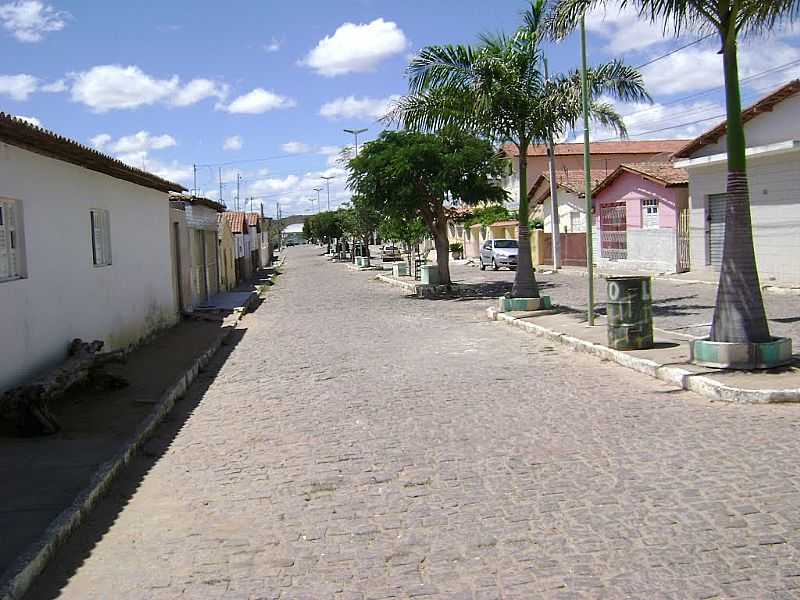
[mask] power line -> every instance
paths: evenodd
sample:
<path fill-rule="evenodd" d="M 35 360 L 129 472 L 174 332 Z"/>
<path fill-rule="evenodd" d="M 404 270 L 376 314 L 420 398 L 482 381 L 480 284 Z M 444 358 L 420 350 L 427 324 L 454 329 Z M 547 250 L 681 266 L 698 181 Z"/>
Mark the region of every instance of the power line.
<path fill-rule="evenodd" d="M 709 38 L 715 34 L 708 34 L 694 41 L 672 50 L 663 55 L 654 58 L 633 68 L 638 69 L 643 68 L 672 55 L 683 50 L 698 44 L 704 41 Z"/>
<path fill-rule="evenodd" d="M 267 157 L 250 159 L 246 159 L 217 163 L 197 164 L 196 167 L 220 167 L 234 165 L 244 164 L 289 158 L 311 155 L 318 155 L 321 153 L 314 151 L 308 151 L 310 152 L 276 155 Z"/>

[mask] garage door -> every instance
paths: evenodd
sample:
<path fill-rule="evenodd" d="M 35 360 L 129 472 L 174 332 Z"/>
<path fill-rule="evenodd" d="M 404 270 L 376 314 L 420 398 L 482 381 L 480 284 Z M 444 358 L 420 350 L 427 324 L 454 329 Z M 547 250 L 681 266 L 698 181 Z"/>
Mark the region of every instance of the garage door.
<path fill-rule="evenodd" d="M 708 241 L 708 250 L 709 264 L 718 270 L 721 267 L 725 237 L 726 194 L 716 194 L 708 196 L 708 229 L 707 233 Z"/>

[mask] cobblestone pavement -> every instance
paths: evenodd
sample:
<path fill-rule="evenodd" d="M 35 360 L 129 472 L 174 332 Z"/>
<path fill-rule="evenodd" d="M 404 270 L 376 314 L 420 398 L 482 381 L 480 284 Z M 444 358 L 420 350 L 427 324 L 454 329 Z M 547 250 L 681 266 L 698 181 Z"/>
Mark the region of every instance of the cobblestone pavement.
<path fill-rule="evenodd" d="M 28 598 L 106 599 L 249 598 L 336 600 L 398 599 L 707 598 L 783 599 L 800 597 L 800 408 L 791 405 L 745 406 L 712 403 L 617 366 L 550 346 L 543 340 L 484 319 L 482 301 L 420 300 L 315 256 L 315 248 L 290 248 L 286 272 L 257 311 L 243 320 L 244 335 L 177 407 L 171 419 L 57 556 Z"/>
<path fill-rule="evenodd" d="M 655 325 L 663 329 L 672 330 L 698 336 L 706 336 L 712 319 L 717 287 L 704 283 L 686 283 L 655 278 L 653 282 L 654 298 L 653 308 Z M 542 293 L 550 295 L 554 302 L 563 306 L 585 311 L 587 307 L 587 278 L 578 272 L 566 270 L 556 274 L 537 273 L 536 277 L 542 286 Z M 791 337 L 800 348 L 800 297 L 792 295 L 763 294 L 772 334 Z M 454 265 L 450 268 L 453 281 L 485 285 L 487 295 L 499 295 L 510 289 L 515 273 L 504 269 L 495 272 L 490 269 L 482 271 L 476 266 Z M 595 286 L 599 313 L 604 314 L 606 297 L 605 280 L 596 279 Z"/>

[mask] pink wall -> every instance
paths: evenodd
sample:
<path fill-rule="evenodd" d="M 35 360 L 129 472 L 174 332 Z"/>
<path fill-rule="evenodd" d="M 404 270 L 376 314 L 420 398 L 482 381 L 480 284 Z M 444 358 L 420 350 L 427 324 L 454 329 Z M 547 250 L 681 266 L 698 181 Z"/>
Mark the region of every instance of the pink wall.
<path fill-rule="evenodd" d="M 642 228 L 642 200 L 648 198 L 654 198 L 659 200 L 659 227 L 676 229 L 679 210 L 688 195 L 686 187 L 668 188 L 632 173 L 624 172 L 609 186 L 602 190 L 593 198 L 596 214 L 600 204 L 626 200 L 627 228 L 632 229 Z M 597 217 L 596 222 L 600 223 Z"/>

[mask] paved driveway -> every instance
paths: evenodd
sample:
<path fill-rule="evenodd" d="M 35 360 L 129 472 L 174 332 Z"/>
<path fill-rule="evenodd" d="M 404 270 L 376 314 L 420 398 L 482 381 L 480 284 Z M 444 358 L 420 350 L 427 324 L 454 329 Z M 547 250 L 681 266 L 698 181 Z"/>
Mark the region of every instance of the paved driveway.
<path fill-rule="evenodd" d="M 57 556 L 29 598 L 200 599 L 204 598 L 359 599 L 718 598 L 777 599 L 800 595 L 800 409 L 796 406 L 736 406 L 713 403 L 592 357 L 571 353 L 482 317 L 482 300 L 432 301 L 412 299 L 362 273 L 327 263 L 307 247 L 289 249 L 286 273 L 257 312 L 245 318 L 242 339 L 208 371 L 87 522 Z"/>

